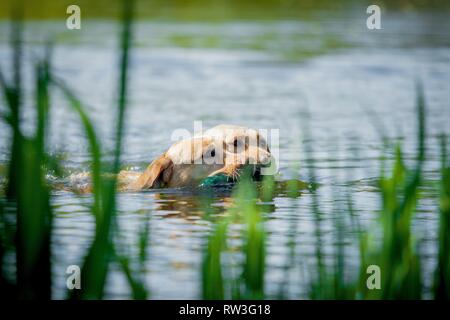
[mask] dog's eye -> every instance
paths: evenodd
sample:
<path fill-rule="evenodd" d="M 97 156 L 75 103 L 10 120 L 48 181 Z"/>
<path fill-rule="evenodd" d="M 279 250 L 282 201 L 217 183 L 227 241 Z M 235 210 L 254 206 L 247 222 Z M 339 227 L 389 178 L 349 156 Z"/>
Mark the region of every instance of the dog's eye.
<path fill-rule="evenodd" d="M 238 139 L 237 137 L 233 142 L 233 144 L 235 152 L 239 150 L 238 149 L 242 147 L 244 143 L 245 142 L 241 140 L 243 139 Z"/>
<path fill-rule="evenodd" d="M 215 157 L 215 149 L 213 149 L 210 154 L 211 157 Z"/>
<path fill-rule="evenodd" d="M 240 138 L 237 138 L 233 140 L 233 144 L 232 148 L 230 145 L 230 149 L 232 149 L 232 152 L 236 153 L 238 152 L 242 152 L 246 144 L 244 139 Z"/>

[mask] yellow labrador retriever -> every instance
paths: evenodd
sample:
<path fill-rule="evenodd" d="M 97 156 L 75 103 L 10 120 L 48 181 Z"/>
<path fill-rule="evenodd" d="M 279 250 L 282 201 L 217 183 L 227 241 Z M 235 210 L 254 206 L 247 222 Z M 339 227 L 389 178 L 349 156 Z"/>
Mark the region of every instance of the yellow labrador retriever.
<path fill-rule="evenodd" d="M 273 160 L 265 138 L 256 130 L 244 127 L 232 125 L 220 125 L 206 131 L 200 136 L 180 141 L 171 146 L 166 152 L 153 161 L 141 175 L 125 189 L 134 190 L 141 190 L 153 188 L 196 186 L 205 178 L 220 174 L 226 175 L 231 180 L 237 180 L 245 167 L 250 167 L 255 178 L 259 178 L 262 166 L 268 166 Z M 122 179 L 126 177 L 126 174 L 122 174 Z"/>
<path fill-rule="evenodd" d="M 234 181 L 238 180 L 242 172 L 246 167 L 252 169 L 253 177 L 259 179 L 262 168 L 273 164 L 273 159 L 265 138 L 256 130 L 244 127 L 232 125 L 220 125 L 206 131 L 202 135 L 176 142 L 165 152 L 154 160 L 143 173 L 125 171 L 121 171 L 118 176 L 118 186 L 121 191 L 136 191 L 155 188 L 171 187 L 171 188 L 191 186 L 198 186 L 203 179 L 221 174 L 227 176 L 229 180 Z M 71 177 L 71 185 L 77 185 L 76 190 L 82 193 L 90 192 L 89 174 L 79 174 Z"/>

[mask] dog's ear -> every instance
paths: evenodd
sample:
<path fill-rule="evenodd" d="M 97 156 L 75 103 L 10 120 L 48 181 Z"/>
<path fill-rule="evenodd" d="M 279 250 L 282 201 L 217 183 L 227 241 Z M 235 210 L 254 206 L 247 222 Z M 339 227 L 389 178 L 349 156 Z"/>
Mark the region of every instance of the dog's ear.
<path fill-rule="evenodd" d="M 131 189 L 138 190 L 162 187 L 163 185 L 168 183 L 172 175 L 173 162 L 170 158 L 163 154 L 152 162 L 145 171 L 137 180 L 132 186 Z"/>

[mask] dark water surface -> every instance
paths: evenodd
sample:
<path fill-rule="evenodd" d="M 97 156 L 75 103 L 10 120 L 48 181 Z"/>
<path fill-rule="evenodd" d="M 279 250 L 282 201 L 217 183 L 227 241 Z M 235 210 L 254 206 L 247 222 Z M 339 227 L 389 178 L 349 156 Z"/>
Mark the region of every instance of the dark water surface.
<path fill-rule="evenodd" d="M 302 181 L 310 181 L 304 150 L 305 143 L 311 148 L 318 182 L 324 239 L 320 245 L 327 259 L 336 246 L 335 222 L 337 213 L 344 211 L 347 193 L 351 193 L 359 216 L 364 225 L 371 226 L 381 198 L 376 192 L 376 179 L 380 173 L 381 139 L 370 111 L 375 112 L 383 124 L 379 129 L 385 134 L 402 140 L 406 156 L 410 161 L 415 152 L 416 122 L 416 79 L 423 83 L 427 105 L 427 148 L 426 179 L 431 182 L 424 192 L 414 224 L 414 238 L 424 258 L 425 275 L 434 265 L 437 213 L 435 197 L 437 193 L 432 182 L 437 176 L 439 157 L 437 134 L 450 131 L 450 20 L 443 15 L 422 13 L 386 15 L 382 30 L 370 31 L 365 28 L 365 16 L 353 13 L 343 16 L 321 15 L 313 21 L 197 23 L 155 22 L 138 21 L 131 64 L 130 101 L 127 117 L 123 166 L 129 169 L 140 170 L 170 145 L 172 131 L 180 127 L 193 131 L 193 121 L 201 120 L 205 128 L 222 123 L 240 124 L 256 128 L 279 129 L 279 168 L 283 180 L 297 175 Z M 198 196 L 184 189 L 119 194 L 119 226 L 131 255 L 138 255 L 138 231 L 144 224 L 149 223 L 150 240 L 145 268 L 145 279 L 152 298 L 200 298 L 200 277 L 202 250 L 212 222 L 204 218 Z M 81 31 L 64 31 L 61 21 L 26 23 L 26 45 L 29 59 L 39 53 L 46 38 L 57 34 L 53 61 L 55 73 L 69 83 L 87 105 L 107 149 L 112 147 L 111 134 L 116 94 L 117 23 L 107 21 L 86 21 Z M 268 297 L 275 297 L 284 284 L 290 298 L 305 298 L 317 242 L 314 233 L 315 218 L 311 209 L 311 194 L 306 192 L 294 200 L 280 194 L 264 208 L 267 219 L 268 243 L 266 286 Z M 80 263 L 93 237 L 94 221 L 87 208 L 92 198 L 58 190 L 52 199 L 57 213 L 53 240 L 54 258 L 54 298 L 64 298 L 66 266 Z M 51 151 L 65 153 L 64 165 L 69 174 L 87 171 L 89 162 L 87 144 L 80 126 L 62 98 L 57 95 L 53 99 Z M 130 292 L 123 275 L 113 264 L 107 287 L 107 298 L 127 298 Z M 0 35 L 0 64 L 4 69 L 10 65 L 10 52 L 7 46 L 7 31 Z M 9 142 L 7 128 L 0 124 L 0 161 L 5 164 Z M 357 243 L 343 242 L 350 266 L 356 267 L 358 259 Z M 221 214 L 229 204 L 230 198 L 218 193 L 212 203 Z M 293 258 L 286 244 L 293 238 L 296 244 L 296 254 Z M 296 268 L 285 269 L 290 259 L 296 259 Z M 8 22 L 0 22 L 0 30 L 8 30 Z M 25 71 L 26 82 L 32 81 L 30 70 Z M 32 110 L 23 116 L 32 117 Z"/>

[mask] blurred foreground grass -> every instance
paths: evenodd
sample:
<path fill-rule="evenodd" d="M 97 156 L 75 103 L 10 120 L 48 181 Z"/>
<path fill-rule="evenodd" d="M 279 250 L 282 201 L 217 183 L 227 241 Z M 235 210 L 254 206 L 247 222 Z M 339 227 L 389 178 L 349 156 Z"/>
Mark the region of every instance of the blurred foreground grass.
<path fill-rule="evenodd" d="M 68 100 L 72 108 L 78 115 L 88 138 L 92 162 L 93 192 L 94 201 L 91 210 L 96 222 L 95 236 L 92 244 L 86 255 L 81 271 L 81 285 L 83 289 L 71 291 L 70 298 L 101 299 L 104 294 L 104 287 L 110 264 L 113 260 L 120 265 L 127 279 L 134 298 L 141 299 L 145 298 L 147 293 L 141 282 L 136 282 L 136 272 L 131 271 L 128 257 L 122 253 L 120 245 L 114 245 L 115 235 L 118 231 L 116 225 L 116 178 L 105 178 L 104 172 L 119 173 L 124 121 L 126 107 L 129 49 L 131 37 L 132 1 L 124 1 L 123 27 L 119 67 L 120 71 L 114 160 L 111 166 L 101 161 L 101 145 L 92 123 L 85 113 L 83 105 L 65 84 L 51 74 L 49 52 L 35 67 L 36 80 L 35 84 L 37 117 L 37 128 L 34 136 L 26 138 L 20 127 L 20 118 L 23 91 L 21 78 L 22 62 L 21 22 L 16 20 L 13 30 L 14 63 L 12 67 L 13 81 L 8 84 L 2 72 L 0 75 L 1 85 L 8 110 L 2 117 L 10 126 L 13 133 L 6 194 L 6 200 L 2 198 L 0 260 L 3 267 L 4 258 L 8 251 L 15 253 L 15 275 L 6 275 L 2 267 L 1 281 L 1 297 L 25 299 L 51 299 L 51 240 L 53 212 L 50 203 L 50 194 L 45 175 L 49 169 L 59 172 L 56 163 L 49 155 L 46 150 L 47 123 L 49 115 L 49 87 L 61 90 Z"/>
<path fill-rule="evenodd" d="M 423 263 L 417 249 L 416 239 L 412 231 L 414 215 L 420 199 L 420 189 L 423 176 L 423 165 L 426 160 L 425 133 L 425 104 L 421 88 L 418 88 L 417 106 L 418 124 L 418 131 L 416 164 L 414 168 L 408 168 L 404 161 L 400 144 L 389 147 L 395 149 L 396 155 L 391 173 L 382 172 L 378 182 L 381 203 L 376 225 L 363 230 L 353 203 L 351 194 L 348 195 L 348 207 L 336 207 L 331 214 L 335 216 L 334 232 L 337 236 L 331 265 L 324 262 L 329 256 L 322 247 L 324 230 L 320 196 L 316 190 L 312 190 L 312 204 L 308 213 L 314 215 L 315 227 L 315 260 L 309 285 L 308 294 L 311 299 L 420 299 L 424 297 L 425 277 L 421 269 Z M 257 199 L 273 200 L 274 181 L 266 178 L 264 190 L 271 190 L 268 194 L 256 193 L 255 185 L 244 179 L 237 188 L 234 197 L 235 202 L 225 218 L 217 221 L 205 249 L 202 274 L 203 290 L 203 299 L 260 299 L 266 297 L 264 292 L 265 276 L 265 253 L 267 247 L 264 216 L 260 206 L 254 205 Z M 446 140 L 442 137 L 441 181 L 437 187 L 440 191 L 440 207 L 439 220 L 439 231 L 437 263 L 434 273 L 433 298 L 438 299 L 449 299 L 450 253 L 450 205 L 450 165 L 447 160 Z M 359 242 L 359 274 L 348 275 L 348 262 L 344 253 L 344 241 Z M 243 224 L 243 242 L 241 252 L 233 253 L 228 246 L 231 238 L 229 225 L 237 221 Z M 314 162 L 309 156 L 313 151 L 306 149 L 308 166 L 310 170 L 311 183 L 315 183 Z M 370 276 L 375 270 L 380 271 L 379 283 Z M 295 267 L 296 259 L 289 259 L 289 264 L 284 272 Z M 351 229 L 344 228 L 343 220 L 351 219 Z M 288 194 L 295 195 L 298 190 L 297 186 L 292 185 Z M 235 257 L 240 263 L 230 263 L 230 255 Z M 286 293 L 282 287 L 278 298 L 286 297 Z M 296 250 L 289 250 L 290 254 L 294 254 Z M 232 273 L 229 268 L 236 268 Z M 295 241 L 289 242 L 295 245 Z"/>

